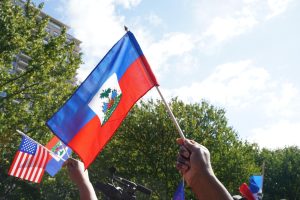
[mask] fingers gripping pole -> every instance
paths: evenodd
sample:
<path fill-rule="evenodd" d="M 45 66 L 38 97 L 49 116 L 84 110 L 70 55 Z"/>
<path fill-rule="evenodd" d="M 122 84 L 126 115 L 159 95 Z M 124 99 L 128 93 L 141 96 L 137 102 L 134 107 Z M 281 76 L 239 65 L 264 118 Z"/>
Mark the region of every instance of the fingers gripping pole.
<path fill-rule="evenodd" d="M 157 85 L 156 88 L 165 105 L 170 116 L 176 127 L 181 138 L 185 138 L 185 137 L 178 123 L 171 110 L 168 104 L 164 98 Z"/>

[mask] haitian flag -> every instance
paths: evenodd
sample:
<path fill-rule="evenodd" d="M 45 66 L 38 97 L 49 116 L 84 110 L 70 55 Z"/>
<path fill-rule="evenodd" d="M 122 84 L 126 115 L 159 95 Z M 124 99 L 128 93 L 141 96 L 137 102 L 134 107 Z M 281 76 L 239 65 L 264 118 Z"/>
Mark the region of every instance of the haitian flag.
<path fill-rule="evenodd" d="M 72 152 L 72 150 L 65 145 L 55 136 L 49 141 L 49 142 L 46 146 L 46 148 L 53 152 L 54 155 L 50 156 L 49 156 L 45 170 L 49 173 L 48 174 L 52 176 L 52 177 L 61 169 L 64 162 L 66 160 L 69 158 Z"/>
<path fill-rule="evenodd" d="M 260 193 L 262 192 L 263 180 L 263 176 L 261 175 L 252 175 L 251 177 L 250 175 L 249 182 L 249 187 L 251 191 L 253 194 L 257 193 L 261 192 Z"/>
<path fill-rule="evenodd" d="M 248 199 L 253 200 L 258 200 L 262 199 L 262 194 L 263 180 L 263 176 L 261 175 L 255 175 L 251 176 L 250 175 L 249 182 L 249 186 L 245 183 L 242 184 L 239 189 L 241 194 Z"/>
<path fill-rule="evenodd" d="M 174 193 L 173 200 L 183 200 L 185 199 L 184 188 L 184 181 L 182 180 L 178 186 L 176 192 Z"/>
<path fill-rule="evenodd" d="M 248 200 L 256 200 L 253 194 L 250 190 L 247 184 L 245 183 L 243 183 L 239 188 L 239 190 L 243 197 L 244 197 Z"/>
<path fill-rule="evenodd" d="M 250 176 L 249 181 L 249 188 L 256 200 L 262 199 L 262 195 L 263 181 L 263 176 L 261 175 L 252 175 L 254 176 Z"/>
<path fill-rule="evenodd" d="M 120 125 L 133 105 L 138 100 L 153 87 L 158 85 L 155 77 L 140 47 L 133 34 L 128 31 L 110 50 L 75 92 L 59 110 L 47 121 L 47 125 L 57 137 L 76 152 L 84 163 L 86 169 L 90 165 L 109 140 Z"/>

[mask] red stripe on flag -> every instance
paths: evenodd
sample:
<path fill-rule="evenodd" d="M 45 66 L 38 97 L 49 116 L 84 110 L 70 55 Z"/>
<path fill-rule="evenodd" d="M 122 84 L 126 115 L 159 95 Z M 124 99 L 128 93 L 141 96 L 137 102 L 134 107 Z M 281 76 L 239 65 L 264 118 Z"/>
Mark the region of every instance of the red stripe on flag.
<path fill-rule="evenodd" d="M 27 166 L 30 166 L 30 162 L 32 161 L 34 156 L 30 155 L 28 155 L 28 156 L 25 163 L 24 162 L 23 170 L 20 176 L 18 176 L 22 179 L 24 179 L 27 174 L 29 167 Z"/>
<path fill-rule="evenodd" d="M 249 200 L 255 200 L 255 199 L 247 184 L 245 183 L 244 183 L 239 187 L 240 192 L 243 196 L 244 197 L 248 198 L 246 199 Z"/>
<path fill-rule="evenodd" d="M 8 174 L 14 176 L 16 169 L 18 165 L 17 163 L 18 163 L 22 155 L 22 153 L 18 151 L 15 156 L 12 164 L 9 170 Z"/>
<path fill-rule="evenodd" d="M 28 178 L 26 180 L 32 181 L 34 177 L 36 169 L 36 166 L 38 162 L 38 156 L 35 156 L 32 164 L 31 169 L 29 173 Z M 41 148 L 37 148 L 36 155 L 39 155 L 40 154 Z"/>
<path fill-rule="evenodd" d="M 141 58 L 137 60 L 140 60 L 141 62 L 141 66 L 143 66 L 145 71 L 147 71 L 147 74 L 152 81 L 153 84 L 157 86 L 159 85 L 157 81 L 155 76 L 154 75 L 148 62 L 145 56 L 144 55 L 139 57 Z"/>
<path fill-rule="evenodd" d="M 48 159 L 49 154 L 48 153 L 45 148 L 41 148 L 43 149 L 43 153 L 44 153 L 42 157 L 42 161 L 39 166 L 39 170 L 37 176 L 36 182 L 39 183 L 41 180 L 44 173 L 45 166 Z"/>
<path fill-rule="evenodd" d="M 28 155 L 27 153 L 23 153 L 21 158 L 19 162 L 17 163 L 18 165 L 17 166 L 17 170 L 15 174 L 16 177 L 21 177 L 19 176 L 22 170 L 24 163 L 25 162 Z"/>
<path fill-rule="evenodd" d="M 52 151 L 52 148 L 60 141 L 58 137 L 54 136 L 47 144 L 45 147 L 51 151 Z M 48 156 L 48 158 L 46 162 L 47 164 L 52 158 L 52 156 Z"/>
<path fill-rule="evenodd" d="M 35 164 L 33 173 L 31 178 L 30 181 L 38 182 L 38 181 L 43 174 L 39 174 L 40 169 L 41 165 L 42 162 L 46 155 L 45 154 L 45 149 L 42 147 L 38 146 L 39 149 L 40 147 L 40 150 L 38 154 L 36 154 L 36 155 L 38 159 L 38 160 Z"/>
<path fill-rule="evenodd" d="M 34 167 L 36 164 L 37 160 L 37 156 L 33 156 L 35 157 L 33 158 L 29 167 L 29 169 L 25 178 L 26 180 L 30 180 Z M 40 148 L 37 148 L 37 152 L 35 153 L 39 154 Z"/>

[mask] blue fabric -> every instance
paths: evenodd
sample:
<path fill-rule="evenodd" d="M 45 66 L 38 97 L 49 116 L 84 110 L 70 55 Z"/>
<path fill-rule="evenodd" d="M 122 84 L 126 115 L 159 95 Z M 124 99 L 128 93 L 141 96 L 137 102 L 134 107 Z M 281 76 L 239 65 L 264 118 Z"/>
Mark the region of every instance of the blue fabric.
<path fill-rule="evenodd" d="M 37 143 L 31 140 L 26 137 L 23 136 L 22 139 L 21 143 L 19 147 L 19 151 L 33 155 L 35 155 L 37 148 Z"/>
<path fill-rule="evenodd" d="M 184 181 L 181 181 L 177 188 L 177 189 L 173 197 L 173 200 L 183 200 L 185 199 L 184 190 Z"/>
<path fill-rule="evenodd" d="M 259 175 L 255 175 L 257 176 L 250 176 L 249 181 L 249 187 L 251 192 L 254 193 L 258 193 L 262 188 L 263 180 L 263 176 Z"/>
<path fill-rule="evenodd" d="M 45 169 L 49 175 L 53 176 L 52 177 L 56 175 L 62 167 L 62 166 L 64 162 L 62 159 L 57 160 L 53 158 L 52 158 L 48 161 L 47 165 Z M 72 153 L 72 150 L 69 148 L 67 148 L 67 152 L 66 150 L 62 157 L 65 160 L 67 160 Z M 66 146 L 65 145 L 61 143 L 61 148 L 66 148 Z"/>

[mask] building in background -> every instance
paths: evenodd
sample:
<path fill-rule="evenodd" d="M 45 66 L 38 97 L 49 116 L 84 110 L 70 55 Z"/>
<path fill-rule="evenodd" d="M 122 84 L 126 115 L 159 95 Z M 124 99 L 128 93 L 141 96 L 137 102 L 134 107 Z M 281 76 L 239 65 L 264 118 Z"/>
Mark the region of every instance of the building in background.
<path fill-rule="evenodd" d="M 75 48 L 75 52 L 73 53 L 79 53 L 80 51 L 80 45 L 81 41 L 72 36 L 73 35 L 68 34 L 68 29 L 69 31 L 70 27 L 62 22 L 52 17 L 41 11 L 40 16 L 40 18 L 49 17 L 49 22 L 46 28 L 46 31 L 52 36 L 58 36 L 64 28 L 67 30 L 67 42 L 74 42 L 76 46 Z M 15 60 L 13 64 L 14 68 L 13 73 L 25 71 L 29 61 L 31 58 L 25 54 L 21 53 L 17 55 Z M 19 7 L 24 7 L 25 3 L 25 1 L 21 0 L 14 0 L 15 4 L 21 6 Z M 47 38 L 45 38 L 44 42 L 47 43 Z"/>

